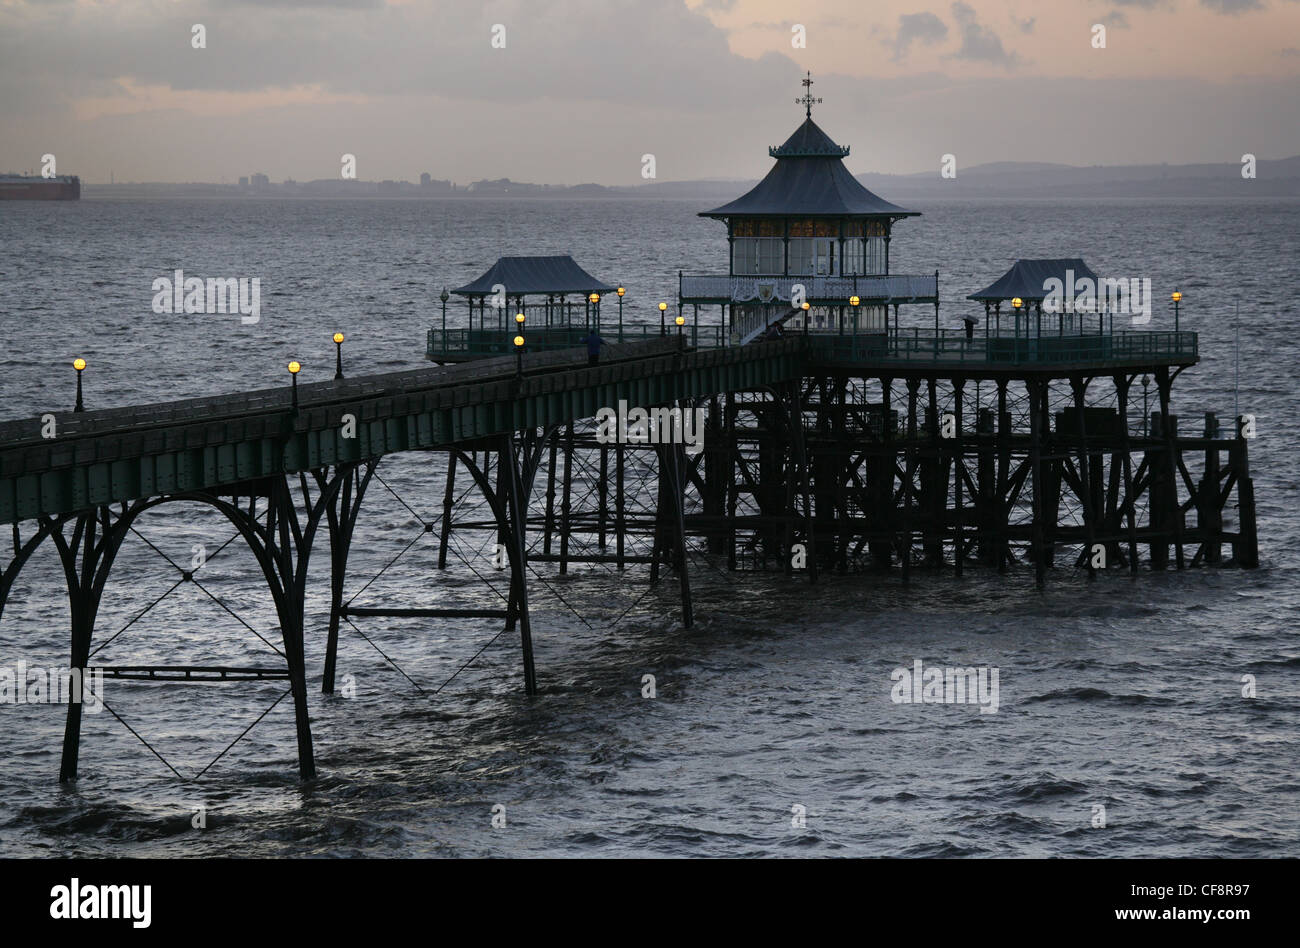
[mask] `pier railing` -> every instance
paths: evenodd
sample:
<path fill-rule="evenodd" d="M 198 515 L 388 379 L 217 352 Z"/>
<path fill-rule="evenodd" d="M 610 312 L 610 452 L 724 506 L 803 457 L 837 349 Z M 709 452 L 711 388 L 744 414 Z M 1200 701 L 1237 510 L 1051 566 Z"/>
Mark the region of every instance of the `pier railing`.
<path fill-rule="evenodd" d="M 1141 364 L 1174 361 L 1196 362 L 1198 358 L 1198 336 L 1193 332 L 1151 331 L 1125 331 L 1112 334 L 1032 337 L 998 336 L 967 338 L 962 330 L 940 331 L 914 329 L 895 332 L 852 336 L 811 333 L 807 334 L 814 358 L 823 361 L 849 363 L 872 362 L 921 362 L 990 365 L 1062 364 L 1070 363 Z"/>
<path fill-rule="evenodd" d="M 968 340 L 963 330 L 934 330 L 917 327 L 878 333 L 844 333 L 788 328 L 784 336 L 809 339 L 810 353 L 818 361 L 842 363 L 879 363 L 883 362 L 991 365 L 1053 365 L 1078 363 L 1121 364 L 1149 364 L 1155 362 L 1196 362 L 1199 356 L 1196 332 L 1149 331 L 1123 331 L 1111 333 L 1028 336 L 978 334 Z M 426 352 L 429 359 L 441 362 L 455 362 L 512 354 L 515 331 L 490 329 L 429 329 Z M 736 344 L 719 324 L 695 326 L 691 321 L 679 328 L 670 322 L 664 327 L 646 324 L 600 327 L 599 332 L 604 344 L 642 342 L 681 334 L 689 348 L 710 349 Z M 585 326 L 524 326 L 525 353 L 581 348 L 589 331 Z"/>
<path fill-rule="evenodd" d="M 934 302 L 938 296 L 938 274 L 917 275 L 799 276 L 766 276 L 714 274 L 679 274 L 679 300 L 692 303 L 713 302 L 790 302 L 794 285 L 803 285 L 807 300 L 814 304 L 848 305 L 850 298 L 856 296 L 864 303 L 881 303 Z"/>
<path fill-rule="evenodd" d="M 458 361 L 513 353 L 515 331 L 486 329 L 430 329 L 427 334 L 426 356 L 436 361 Z M 665 330 L 657 325 L 635 324 L 622 327 L 603 325 L 597 331 L 605 344 L 643 342 L 681 334 L 690 348 L 720 348 L 723 344 L 723 331 L 721 326 L 687 324 L 680 328 L 669 322 Z M 542 326 L 530 327 L 526 324 L 521 333 L 525 339 L 525 352 L 551 351 L 585 346 L 584 339 L 590 331 L 584 326 Z"/>

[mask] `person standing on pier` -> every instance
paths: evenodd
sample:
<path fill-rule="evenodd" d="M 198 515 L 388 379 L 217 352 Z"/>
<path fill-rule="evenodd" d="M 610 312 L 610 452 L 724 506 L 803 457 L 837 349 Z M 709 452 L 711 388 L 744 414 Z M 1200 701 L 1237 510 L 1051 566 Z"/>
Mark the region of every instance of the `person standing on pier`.
<path fill-rule="evenodd" d="M 974 337 L 974 330 L 979 318 L 975 316 L 969 314 L 963 317 L 966 339 L 968 344 L 972 342 Z"/>
<path fill-rule="evenodd" d="M 599 361 L 600 348 L 604 341 L 594 328 L 579 341 L 586 343 L 588 354 L 588 365 L 591 366 L 597 365 Z"/>

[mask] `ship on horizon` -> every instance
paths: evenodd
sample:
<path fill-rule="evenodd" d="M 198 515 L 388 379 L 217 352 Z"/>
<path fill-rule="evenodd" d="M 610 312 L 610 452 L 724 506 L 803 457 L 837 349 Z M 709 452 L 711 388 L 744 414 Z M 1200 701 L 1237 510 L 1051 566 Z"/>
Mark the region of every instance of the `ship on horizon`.
<path fill-rule="evenodd" d="M 0 201 L 7 200 L 79 200 L 81 195 L 80 177 L 64 175 L 48 177 L 14 174 L 0 174 Z"/>

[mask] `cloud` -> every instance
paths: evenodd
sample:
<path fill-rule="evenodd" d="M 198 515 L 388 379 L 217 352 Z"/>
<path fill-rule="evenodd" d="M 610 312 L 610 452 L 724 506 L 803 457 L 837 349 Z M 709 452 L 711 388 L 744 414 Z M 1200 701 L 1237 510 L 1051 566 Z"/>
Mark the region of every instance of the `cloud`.
<path fill-rule="evenodd" d="M 1031 17 L 1021 21 L 1015 21 L 1022 33 L 1028 34 L 1032 34 L 1034 31 L 1036 23 L 1036 17 Z"/>
<path fill-rule="evenodd" d="M 901 60 L 906 54 L 911 44 L 915 42 L 932 45 L 945 39 L 949 32 L 947 25 L 934 14 L 929 12 L 905 14 L 899 17 L 899 28 L 894 43 L 895 48 L 894 59 Z"/>
<path fill-rule="evenodd" d="M 1116 9 L 1109 12 L 1104 18 L 1107 25 L 1113 28 L 1119 29 L 1128 28 L 1130 25 L 1126 15 L 1120 10 Z"/>
<path fill-rule="evenodd" d="M 24 89 L 24 97 L 50 109 L 84 96 L 127 95 L 129 85 L 185 91 L 238 93 L 312 87 L 327 93 L 369 96 L 430 95 L 480 102 L 562 100 L 599 101 L 698 110 L 786 99 L 797 67 L 782 56 L 751 59 L 731 54 L 725 32 L 679 0 L 645 0 L 635 6 L 603 0 L 502 0 L 489 10 L 472 3 L 374 5 L 368 0 L 275 0 L 273 5 L 216 6 L 192 0 L 157 7 L 148 2 L 79 7 L 74 18 L 55 6 L 0 3 L 0 89 Z M 189 40 L 193 23 L 205 24 L 207 49 L 193 49 Z M 493 24 L 504 24 L 506 48 L 492 46 Z"/>
<path fill-rule="evenodd" d="M 1300 45 L 1269 18 L 1297 11 L 1294 1 L 1230 23 L 1257 32 L 1231 49 L 1185 64 L 1204 73 L 1198 84 L 1158 78 L 1169 69 L 1170 43 L 1153 51 L 1150 79 L 1114 77 L 1111 85 L 1051 74 L 1063 42 L 1043 12 L 1044 30 L 1026 38 L 1019 26 L 1035 7 L 1018 6 L 1014 21 L 995 4 L 911 1 L 934 12 L 880 20 L 878 40 L 865 42 L 873 23 L 816 28 L 817 58 L 810 62 L 789 47 L 789 22 L 774 24 L 768 43 L 746 53 L 736 42 L 745 0 L 715 24 L 697 0 L 509 0 L 370 4 L 361 0 L 226 0 L 117 0 L 113 3 L 0 1 L 0 88 L 12 93 L 0 97 L 0 168 L 25 168 L 47 151 L 59 154 L 59 167 L 96 182 L 115 170 L 118 180 L 215 180 L 261 170 L 278 179 L 338 176 L 341 153 L 356 153 L 362 178 L 413 177 L 423 170 L 459 181 L 498 177 L 557 182 L 641 183 L 641 155 L 654 152 L 660 178 L 763 175 L 769 166 L 765 147 L 784 139 L 804 114 L 794 103 L 804 69 L 811 67 L 826 102 L 816 115 L 837 141 L 855 145 L 852 170 L 914 170 L 957 148 L 994 161 L 1023 155 L 1006 142 L 1033 139 L 1034 158 L 1084 163 L 1210 159 L 1244 136 L 1259 155 L 1300 153 L 1300 99 L 1294 96 L 1296 59 L 1275 44 Z M 857 51 L 874 46 L 919 62 L 940 51 L 947 62 L 911 69 L 864 63 Z M 1265 81 L 1212 76 L 1245 48 L 1254 67 L 1280 74 Z M 1225 25 L 1219 14 L 1185 0 L 1176 13 L 1207 33 Z M 1094 0 L 1093 14 L 1123 10 L 1136 25 L 1156 3 Z M 837 41 L 854 63 L 838 75 L 833 57 L 822 58 L 822 39 Z M 1108 115 L 1084 135 L 1071 125 L 1083 113 Z M 207 26 L 207 50 L 190 47 L 190 25 Z M 491 48 L 492 24 L 507 26 L 507 49 Z M 992 128 L 986 117 L 993 102 L 1003 118 Z M 1086 49 L 1072 29 L 1068 43 Z"/>
<path fill-rule="evenodd" d="M 971 6 L 959 0 L 952 4 L 952 13 L 957 22 L 962 41 L 961 48 L 953 55 L 959 59 L 995 63 L 1010 67 L 1020 62 L 1018 55 L 1007 53 L 998 34 L 978 22 L 976 11 Z"/>

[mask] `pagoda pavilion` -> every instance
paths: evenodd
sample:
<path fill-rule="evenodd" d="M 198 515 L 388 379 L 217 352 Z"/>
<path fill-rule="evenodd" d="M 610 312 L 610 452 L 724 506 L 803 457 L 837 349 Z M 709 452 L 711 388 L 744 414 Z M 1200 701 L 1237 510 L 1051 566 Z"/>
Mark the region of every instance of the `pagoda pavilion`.
<path fill-rule="evenodd" d="M 728 273 L 679 275 L 679 307 L 694 304 L 697 323 L 700 304 L 721 305 L 730 343 L 745 343 L 784 323 L 785 328 L 823 333 L 882 334 L 887 332 L 889 308 L 905 303 L 931 303 L 938 319 L 938 275 L 892 275 L 890 245 L 895 222 L 920 214 L 884 200 L 859 183 L 842 163 L 850 148 L 836 144 L 812 119 L 811 74 L 804 78 L 805 94 L 795 101 L 805 106 L 805 120 L 783 144 L 768 149 L 776 164 L 751 191 L 731 202 L 700 214 L 726 223 L 729 248 Z"/>

